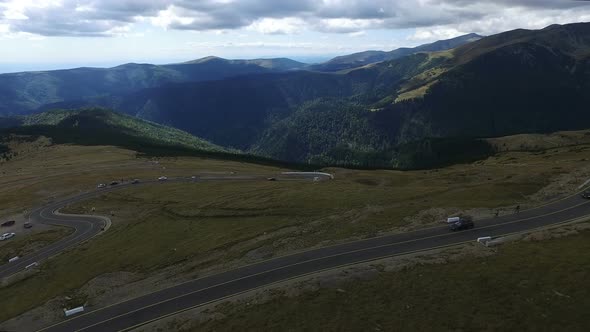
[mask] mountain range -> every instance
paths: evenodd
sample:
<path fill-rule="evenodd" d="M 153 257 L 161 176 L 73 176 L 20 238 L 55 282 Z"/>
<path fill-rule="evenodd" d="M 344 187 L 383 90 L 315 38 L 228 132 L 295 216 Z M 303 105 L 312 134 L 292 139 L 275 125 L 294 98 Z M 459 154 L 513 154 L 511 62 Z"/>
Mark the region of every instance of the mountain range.
<path fill-rule="evenodd" d="M 23 114 L 30 113 L 47 104 L 118 94 L 132 93 L 143 89 L 158 87 L 172 83 L 195 82 L 218 80 L 236 76 L 304 70 L 334 71 L 333 60 L 316 66 L 312 66 L 286 58 L 239 60 L 230 60 L 212 56 L 177 64 L 162 65 L 140 64 L 130 63 L 111 68 L 81 68 L 62 70 L 0 74 L 0 116 Z M 422 46 L 413 49 L 399 49 L 385 54 L 410 54 L 418 51 L 448 49 L 474 39 L 473 34 Z M 337 61 L 342 70 L 358 66 L 358 62 L 354 54 Z M 387 57 L 375 58 L 375 62 L 381 61 Z M 361 64 L 368 64 L 368 59 Z"/>
<path fill-rule="evenodd" d="M 218 145 L 281 160 L 316 164 L 351 165 L 366 167 L 427 167 L 451 161 L 450 156 L 473 150 L 474 155 L 486 156 L 488 149 L 477 138 L 533 132 L 546 132 L 590 127 L 590 115 L 585 110 L 590 101 L 590 23 L 553 25 L 541 30 L 516 30 L 486 37 L 472 35 L 401 51 L 358 54 L 332 60 L 318 67 L 301 65 L 287 60 L 265 60 L 270 63 L 209 58 L 190 63 L 157 67 L 158 77 L 175 77 L 170 72 L 187 74 L 189 68 L 215 63 L 218 67 L 208 79 L 170 80 L 166 83 L 145 80 L 140 84 L 127 75 L 117 83 L 126 86 L 99 94 L 71 96 L 55 104 L 46 104 L 38 110 L 99 106 L 183 130 Z M 243 72 L 221 70 L 230 67 Z M 127 86 L 125 80 L 135 81 Z"/>
<path fill-rule="evenodd" d="M 427 44 L 422 45 L 412 48 L 399 48 L 389 52 L 383 51 L 366 51 L 343 56 L 339 56 L 324 63 L 310 66 L 309 69 L 328 72 L 332 72 L 359 67 L 378 62 L 394 60 L 406 56 L 422 52 L 434 52 L 448 50 L 480 39 L 484 37 L 474 33 L 469 34 L 446 40 L 442 40 Z"/>

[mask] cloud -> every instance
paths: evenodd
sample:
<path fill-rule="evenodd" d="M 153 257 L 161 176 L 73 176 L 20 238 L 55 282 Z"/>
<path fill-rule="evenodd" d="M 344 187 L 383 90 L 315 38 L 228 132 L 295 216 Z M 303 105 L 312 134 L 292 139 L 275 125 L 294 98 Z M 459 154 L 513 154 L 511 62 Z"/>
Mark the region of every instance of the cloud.
<path fill-rule="evenodd" d="M 562 9 L 573 8 L 587 5 L 588 0 L 494 0 L 492 3 L 496 5 L 513 7 L 532 8 L 555 9 Z M 491 1 L 479 0 L 439 0 L 438 2 L 450 4 L 458 6 L 465 6 L 489 3 Z"/>
<path fill-rule="evenodd" d="M 286 18 L 263 18 L 256 21 L 249 25 L 247 29 L 259 32 L 265 34 L 292 34 L 299 33 L 303 29 L 305 25 L 305 21 L 295 17 L 288 17 Z"/>
<path fill-rule="evenodd" d="M 362 37 L 366 35 L 366 31 L 355 31 L 357 32 L 352 32 L 348 34 L 348 36 L 353 37 Z"/>
<path fill-rule="evenodd" d="M 307 30 L 331 33 L 356 33 L 373 29 L 392 29 L 417 28 L 415 39 L 425 39 L 465 32 L 493 33 L 522 26 L 538 27 L 542 24 L 558 22 L 565 23 L 585 18 L 590 12 L 590 2 L 569 0 L 376 0 L 369 1 L 359 0 L 172 0 L 0 0 L 0 24 L 8 27 L 12 33 L 22 32 L 45 36 L 111 36 L 122 30 L 127 31 L 138 22 L 146 22 L 167 29 L 203 31 L 208 30 L 230 30 L 243 28 L 266 34 L 292 34 Z"/>
<path fill-rule="evenodd" d="M 442 39 L 446 39 L 473 32 L 485 35 L 490 35 L 517 28 L 532 29 L 539 29 L 554 24 L 565 24 L 575 22 L 590 22 L 590 1 L 563 1 L 559 3 L 547 0 L 533 1 L 522 0 L 514 1 L 514 5 L 501 7 L 502 0 L 487 5 L 489 13 L 479 18 L 454 22 L 449 24 L 415 28 L 415 33 L 407 39 L 417 41 L 430 41 Z M 544 7 L 539 6 L 544 1 L 548 5 Z M 453 3 L 461 4 L 463 0 L 457 0 Z M 477 2 L 469 2 L 477 6 Z"/>

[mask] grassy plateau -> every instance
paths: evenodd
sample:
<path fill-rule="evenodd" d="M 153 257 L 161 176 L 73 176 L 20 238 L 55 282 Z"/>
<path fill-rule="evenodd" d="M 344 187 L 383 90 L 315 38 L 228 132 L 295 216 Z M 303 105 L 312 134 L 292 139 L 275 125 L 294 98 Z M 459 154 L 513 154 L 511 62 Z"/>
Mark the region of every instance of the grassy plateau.
<path fill-rule="evenodd" d="M 314 291 L 308 291 L 294 297 L 276 296 L 266 303 L 257 305 L 229 305 L 220 309 L 223 318 L 202 323 L 188 329 L 192 331 L 258 331 L 262 330 L 285 331 L 540 331 L 588 331 L 590 324 L 587 314 L 590 307 L 590 290 L 587 286 L 590 267 L 590 231 L 564 238 L 534 242 L 515 243 L 501 247 L 496 255 L 484 258 L 469 258 L 441 265 L 427 265 L 410 267 L 398 272 L 381 272 L 373 279 L 344 282 L 336 288 L 325 288 Z"/>
<path fill-rule="evenodd" d="M 450 214 L 477 209 L 480 217 L 490 215 L 494 208 L 535 204 L 574 190 L 584 179 L 590 157 L 590 146 L 583 139 L 586 133 L 580 132 L 580 145 L 556 147 L 541 151 L 504 152 L 483 161 L 427 171 L 368 171 L 337 169 L 325 170 L 335 174 L 335 180 L 317 183 L 289 181 L 209 181 L 182 184 L 166 183 L 131 188 L 102 195 L 69 207 L 64 212 L 87 213 L 93 208 L 101 215 L 114 214 L 112 227 L 108 232 L 76 248 L 43 263 L 39 272 L 18 283 L 0 289 L 0 296 L 3 300 L 0 321 L 16 316 L 53 298 L 76 294 L 80 288 L 95 278 L 110 273 L 131 272 L 143 278 L 156 275 L 164 269 L 176 266 L 188 278 L 311 247 L 433 225 Z M 12 143 L 12 150 L 18 152 L 16 156 L 0 164 L 0 206 L 4 216 L 20 213 L 50 200 L 95 189 L 96 184 L 116 179 L 154 179 L 162 175 L 179 176 L 228 174 L 274 176 L 282 169 L 244 163 L 196 158 L 138 158 L 133 151 L 103 146 L 50 145 L 44 139 L 33 142 Z M 530 196 L 554 183 L 559 183 L 556 190 L 542 197 Z"/>

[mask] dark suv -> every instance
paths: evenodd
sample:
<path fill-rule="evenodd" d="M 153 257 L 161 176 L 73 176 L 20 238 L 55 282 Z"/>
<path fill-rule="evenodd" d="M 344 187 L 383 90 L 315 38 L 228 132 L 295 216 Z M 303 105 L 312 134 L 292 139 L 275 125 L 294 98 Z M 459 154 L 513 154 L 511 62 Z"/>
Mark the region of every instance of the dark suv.
<path fill-rule="evenodd" d="M 474 222 L 470 219 L 465 219 L 461 218 L 460 220 L 456 222 L 449 225 L 450 230 L 453 231 L 457 231 L 471 229 L 474 227 Z"/>
<path fill-rule="evenodd" d="M 1 227 L 7 227 L 11 226 L 15 224 L 15 221 L 13 220 L 9 220 L 11 221 L 7 221 L 1 224 Z"/>
<path fill-rule="evenodd" d="M 584 191 L 581 195 L 581 197 L 586 199 L 590 199 L 590 191 Z"/>

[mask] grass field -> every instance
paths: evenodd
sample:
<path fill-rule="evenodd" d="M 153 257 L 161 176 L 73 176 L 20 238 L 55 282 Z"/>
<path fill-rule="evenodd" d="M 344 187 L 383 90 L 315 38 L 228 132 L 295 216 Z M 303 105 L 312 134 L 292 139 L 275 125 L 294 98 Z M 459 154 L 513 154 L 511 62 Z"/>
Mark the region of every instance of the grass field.
<path fill-rule="evenodd" d="M 209 160 L 198 158 L 169 158 L 159 161 L 152 159 L 136 157 L 136 152 L 113 147 L 94 146 L 50 145 L 48 141 L 43 139 L 33 142 L 24 142 L 12 144 L 11 148 L 17 155 L 9 161 L 0 161 L 0 218 L 17 213 L 22 213 L 34 206 L 42 204 L 48 201 L 85 191 L 94 190 L 98 183 L 107 183 L 112 180 L 138 178 L 154 179 L 164 174 L 170 176 L 180 175 L 184 176 L 194 172 L 223 172 L 276 173 L 279 169 L 236 162 Z"/>
<path fill-rule="evenodd" d="M 148 277 L 169 266 L 176 265 L 186 268 L 181 273 L 197 273 L 206 268 L 230 262 L 241 264 L 315 246 L 435 224 L 449 214 L 476 208 L 484 215 L 497 207 L 539 203 L 529 197 L 551 183 L 560 184 L 544 198 L 572 191 L 590 174 L 587 161 L 590 157 L 590 145 L 582 145 L 574 147 L 561 147 L 541 152 L 507 152 L 477 163 L 427 171 L 358 171 L 338 169 L 327 170 L 336 174 L 336 180 L 318 183 L 282 181 L 237 182 L 232 181 L 177 184 L 169 183 L 127 189 L 107 194 L 69 207 L 66 212 L 84 213 L 95 207 L 97 215 L 114 213 L 112 229 L 101 236 L 43 264 L 39 273 L 9 288 L 0 289 L 0 297 L 7 306 L 0 313 L 0 322 L 35 307 L 56 296 L 71 295 L 93 278 L 110 272 L 129 271 Z M 0 208 L 14 214 L 51 199 L 93 189 L 97 183 L 123 178 L 153 179 L 161 175 L 174 176 L 187 176 L 214 172 L 225 173 L 271 175 L 282 171 L 275 168 L 241 163 L 193 158 L 161 158 L 156 161 L 136 157 L 133 152 L 110 147 L 53 146 L 38 148 L 36 143 L 21 146 L 17 157 L 0 165 Z"/>
<path fill-rule="evenodd" d="M 578 146 L 590 143 L 590 131 L 578 131 L 560 132 L 549 134 L 524 134 L 505 137 L 494 138 L 488 139 L 488 142 L 492 144 L 497 151 L 505 152 L 506 151 L 545 151 L 545 150 L 571 146 Z"/>
<path fill-rule="evenodd" d="M 523 242 L 502 246 L 497 254 L 486 258 L 470 258 L 442 265 L 419 265 L 396 272 L 382 272 L 374 279 L 352 281 L 328 288 L 305 292 L 295 297 L 277 296 L 264 304 L 232 305 L 222 307 L 223 318 L 195 326 L 194 331 L 433 331 L 588 331 L 590 327 L 588 316 L 590 308 L 590 289 L 588 285 L 590 266 L 590 231 L 579 235 L 536 242 Z"/>
<path fill-rule="evenodd" d="M 68 228 L 56 228 L 35 233 L 25 237 L 16 237 L 9 241 L 0 242 L 0 256 L 1 264 L 5 263 L 11 258 L 17 256 L 21 257 L 37 250 L 73 232 L 73 230 Z"/>

